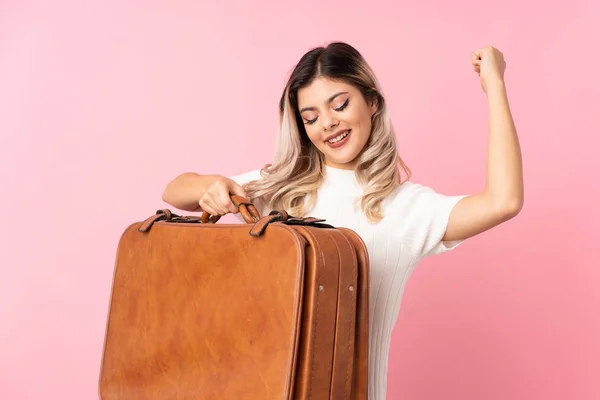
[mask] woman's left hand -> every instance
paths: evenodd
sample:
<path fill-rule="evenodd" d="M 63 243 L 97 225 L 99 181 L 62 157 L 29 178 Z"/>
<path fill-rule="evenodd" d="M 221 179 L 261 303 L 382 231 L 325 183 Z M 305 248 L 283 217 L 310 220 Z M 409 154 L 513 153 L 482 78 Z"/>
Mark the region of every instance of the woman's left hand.
<path fill-rule="evenodd" d="M 504 74 L 506 66 L 503 53 L 491 46 L 489 46 L 479 49 L 472 53 L 472 66 L 480 78 L 482 88 L 486 94 L 490 84 L 501 83 L 504 81 Z"/>

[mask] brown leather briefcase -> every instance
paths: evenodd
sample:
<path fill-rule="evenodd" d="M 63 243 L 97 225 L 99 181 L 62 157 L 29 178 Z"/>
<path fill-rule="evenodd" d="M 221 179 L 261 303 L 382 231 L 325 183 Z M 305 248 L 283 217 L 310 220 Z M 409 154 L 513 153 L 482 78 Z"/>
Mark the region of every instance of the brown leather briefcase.
<path fill-rule="evenodd" d="M 215 224 L 217 218 L 175 215 L 168 210 L 161 210 L 143 222 L 134 223 L 124 231 L 118 246 L 99 381 L 100 400 L 177 400 L 205 399 L 234 400 L 367 399 L 368 335 L 368 254 L 363 242 L 357 234 L 345 228 L 334 228 L 315 218 L 294 218 L 279 210 L 261 218 L 254 206 L 238 196 L 231 196 L 247 224 Z"/>

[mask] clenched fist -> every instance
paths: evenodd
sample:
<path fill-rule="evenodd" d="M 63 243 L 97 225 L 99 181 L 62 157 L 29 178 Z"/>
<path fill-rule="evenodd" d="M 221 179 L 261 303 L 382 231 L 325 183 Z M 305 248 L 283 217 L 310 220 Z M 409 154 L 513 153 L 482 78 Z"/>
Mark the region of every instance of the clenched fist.
<path fill-rule="evenodd" d="M 504 82 L 504 73 L 506 68 L 506 64 L 503 53 L 491 46 L 488 46 L 483 48 L 479 49 L 472 53 L 472 65 L 475 71 L 479 75 L 482 88 L 487 95 L 487 88 L 492 84 Z"/>
<path fill-rule="evenodd" d="M 238 209 L 233 203 L 229 194 L 233 194 L 245 197 L 246 195 L 243 188 L 233 180 L 219 175 L 210 186 L 209 185 L 199 202 L 199 204 L 202 210 L 214 216 L 222 216 L 228 213 L 237 213 Z"/>

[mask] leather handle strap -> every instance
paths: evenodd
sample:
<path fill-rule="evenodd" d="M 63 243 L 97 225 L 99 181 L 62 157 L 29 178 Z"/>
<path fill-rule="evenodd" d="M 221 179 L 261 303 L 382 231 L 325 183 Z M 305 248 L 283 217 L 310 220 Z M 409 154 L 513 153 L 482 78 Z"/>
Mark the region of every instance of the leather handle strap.
<path fill-rule="evenodd" d="M 255 206 L 247 199 L 241 196 L 235 195 L 230 195 L 232 201 L 245 221 L 246 223 L 253 224 L 259 221 L 261 218 L 260 214 Z M 215 223 L 222 217 L 218 216 L 212 215 L 204 211 L 202 215 L 201 222 L 204 223 Z"/>
<path fill-rule="evenodd" d="M 279 222 L 288 225 L 293 225 L 310 226 L 320 228 L 333 228 L 335 227 L 325 223 L 324 219 L 309 217 L 296 217 L 290 216 L 286 211 L 273 210 L 266 217 L 261 217 L 255 206 L 245 198 L 232 195 L 232 200 L 238 209 L 245 221 L 253 226 L 249 232 L 251 236 L 261 236 L 265 231 L 268 225 L 275 222 Z M 213 216 L 208 213 L 204 212 L 201 218 L 193 216 L 181 216 L 173 213 L 167 209 L 160 209 L 152 216 L 143 221 L 138 228 L 138 232 L 147 233 L 156 221 L 167 221 L 175 223 L 188 223 L 192 224 L 199 223 L 215 223 L 221 218 L 218 216 Z"/>
<path fill-rule="evenodd" d="M 148 218 L 138 227 L 138 231 L 143 233 L 148 232 L 155 222 L 163 220 L 171 220 L 175 217 L 176 218 L 180 216 L 173 213 L 167 209 L 161 209 L 156 211 L 154 215 Z"/>

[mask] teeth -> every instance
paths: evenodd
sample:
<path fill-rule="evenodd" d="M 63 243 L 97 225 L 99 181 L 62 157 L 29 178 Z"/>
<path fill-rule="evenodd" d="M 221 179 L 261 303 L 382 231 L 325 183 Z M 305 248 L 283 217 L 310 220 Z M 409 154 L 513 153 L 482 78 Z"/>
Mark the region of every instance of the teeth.
<path fill-rule="evenodd" d="M 347 136 L 349 132 L 347 131 L 345 131 L 345 132 L 336 137 L 332 139 L 328 140 L 328 142 L 333 143 L 339 142 Z"/>

